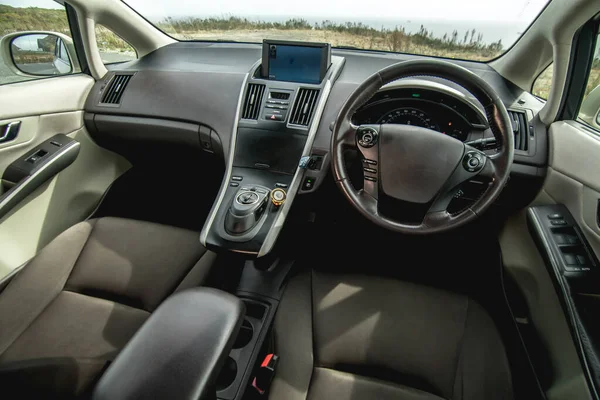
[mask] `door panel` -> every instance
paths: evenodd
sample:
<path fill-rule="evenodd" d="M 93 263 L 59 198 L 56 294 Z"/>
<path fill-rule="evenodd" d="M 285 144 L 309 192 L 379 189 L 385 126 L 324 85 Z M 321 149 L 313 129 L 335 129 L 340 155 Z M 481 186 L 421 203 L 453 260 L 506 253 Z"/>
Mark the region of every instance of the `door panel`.
<path fill-rule="evenodd" d="M 600 255 L 600 227 L 598 226 L 596 214 L 600 197 L 600 136 L 575 121 L 563 121 L 552 124 L 549 131 L 550 139 L 550 152 L 548 173 L 542 190 L 555 202 L 565 204 L 578 223 L 597 256 Z"/>
<path fill-rule="evenodd" d="M 0 220 L 0 279 L 35 255 L 44 246 L 57 235 L 74 224 L 87 218 L 98 204 L 102 196 L 112 182 L 130 167 L 129 163 L 121 157 L 96 145 L 89 136 L 83 121 L 83 106 L 94 80 L 85 74 L 65 77 L 53 78 L 0 86 L 0 126 L 12 121 L 21 121 L 20 133 L 14 141 L 0 144 L 0 177 L 10 163 L 42 142 L 58 133 L 63 133 L 80 142 L 80 152 L 74 163 L 38 189 Z"/>
<path fill-rule="evenodd" d="M 526 212 L 522 211 L 507 221 L 499 238 L 505 270 L 519 286 L 526 300 L 531 317 L 531 321 L 537 332 L 550 360 L 551 381 L 545 393 L 550 400 L 577 399 L 592 399 L 586 379 L 586 374 L 580 360 L 567 317 L 560 302 L 553 280 L 543 259 L 531 236 L 526 220 Z M 549 164 L 543 188 L 530 206 L 557 204 L 564 204 L 575 219 L 596 255 L 600 255 L 600 230 L 596 222 L 596 209 L 600 192 L 600 137 L 573 121 L 552 123 L 549 130 Z"/>

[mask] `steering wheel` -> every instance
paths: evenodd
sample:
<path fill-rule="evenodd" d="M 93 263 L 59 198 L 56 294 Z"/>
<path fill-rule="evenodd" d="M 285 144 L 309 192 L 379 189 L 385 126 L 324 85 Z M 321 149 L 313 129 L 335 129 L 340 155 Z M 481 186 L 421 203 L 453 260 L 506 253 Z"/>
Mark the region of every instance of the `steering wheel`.
<path fill-rule="evenodd" d="M 368 219 L 385 228 L 402 233 L 423 234 L 443 232 L 463 225 L 475 219 L 485 211 L 500 194 L 509 176 L 514 154 L 514 140 L 510 120 L 504 104 L 491 86 L 469 70 L 448 62 L 435 60 L 414 60 L 394 64 L 375 73 L 360 85 L 349 97 L 341 109 L 334 124 L 331 146 L 333 174 L 337 184 L 349 202 Z M 365 125 L 355 126 L 351 120 L 355 112 L 364 104 L 384 85 L 398 79 L 416 76 L 429 76 L 442 78 L 454 82 L 469 91 L 484 107 L 491 130 L 500 148 L 495 155 L 488 155 L 450 136 L 423 127 L 395 124 Z M 381 194 L 408 202 L 426 204 L 431 203 L 421 223 L 413 224 L 397 221 L 380 214 L 378 207 L 378 199 Z M 456 191 L 456 186 L 476 176 L 482 176 L 490 179 L 489 186 L 481 197 L 470 207 L 456 214 L 451 214 L 446 210 Z M 356 146 L 363 156 L 364 188 L 357 191 L 350 182 L 343 155 L 347 146 Z"/>

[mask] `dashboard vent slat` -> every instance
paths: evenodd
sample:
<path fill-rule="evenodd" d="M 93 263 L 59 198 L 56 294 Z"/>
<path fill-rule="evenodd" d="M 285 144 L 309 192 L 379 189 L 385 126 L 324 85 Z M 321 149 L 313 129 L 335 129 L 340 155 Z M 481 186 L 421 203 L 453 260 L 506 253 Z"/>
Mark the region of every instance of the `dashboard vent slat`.
<path fill-rule="evenodd" d="M 243 119 L 250 119 L 257 120 L 259 115 L 260 109 L 262 103 L 262 99 L 265 91 L 265 85 L 261 84 L 257 84 L 249 83 L 243 109 L 242 116 Z"/>
<path fill-rule="evenodd" d="M 300 88 L 296 97 L 291 113 L 290 124 L 304 126 L 308 126 L 315 110 L 319 93 L 319 89 L 314 89 Z"/>
<path fill-rule="evenodd" d="M 516 150 L 527 151 L 529 138 L 527 125 L 526 113 L 523 111 L 519 111 L 509 110 L 508 113 L 510 117 L 513 133 L 514 134 L 515 148 Z"/>
<path fill-rule="evenodd" d="M 102 97 L 100 104 L 106 104 L 119 105 L 125 90 L 132 77 L 133 76 L 129 74 L 125 75 L 117 75 L 112 78 L 105 91 Z"/>

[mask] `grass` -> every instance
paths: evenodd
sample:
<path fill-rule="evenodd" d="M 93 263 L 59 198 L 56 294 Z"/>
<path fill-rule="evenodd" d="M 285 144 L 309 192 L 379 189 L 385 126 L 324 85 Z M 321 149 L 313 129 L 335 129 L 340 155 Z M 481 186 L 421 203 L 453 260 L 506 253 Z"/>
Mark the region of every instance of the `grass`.
<path fill-rule="evenodd" d="M 412 53 L 453 58 L 460 58 L 484 61 L 495 57 L 502 53 L 503 47 L 501 41 L 487 44 L 483 41 L 483 35 L 472 29 L 460 34 L 457 30 L 442 37 L 436 37 L 422 25 L 418 32 L 410 33 L 400 26 L 393 29 L 378 29 L 359 23 L 348 22 L 341 24 L 326 20 L 312 25 L 302 19 L 291 19 L 284 22 L 273 22 L 255 21 L 232 16 L 227 18 L 195 18 L 191 17 L 178 19 L 169 18 L 156 22 L 159 28 L 179 39 L 188 40 L 229 40 L 261 42 L 263 38 L 289 39 L 330 42 L 334 47 L 347 46 L 365 49 Z"/>
<path fill-rule="evenodd" d="M 532 92 L 535 95 L 544 99 L 548 98 L 551 87 L 553 72 L 553 65 L 550 65 L 545 71 L 540 74 L 534 84 Z M 600 58 L 596 58 L 593 62 L 591 68 L 584 94 L 584 98 L 596 87 L 600 86 Z"/>

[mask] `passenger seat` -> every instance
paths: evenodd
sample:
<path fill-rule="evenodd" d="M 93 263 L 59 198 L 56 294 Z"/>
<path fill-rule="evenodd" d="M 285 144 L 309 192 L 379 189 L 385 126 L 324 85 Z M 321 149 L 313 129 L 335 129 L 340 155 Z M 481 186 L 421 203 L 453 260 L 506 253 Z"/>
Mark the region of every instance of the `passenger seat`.
<path fill-rule="evenodd" d="M 204 284 L 216 255 L 199 245 L 198 233 L 174 227 L 139 221 L 108 217 L 79 223 L 58 236 L 37 255 L 17 274 L 0 294 L 0 386 L 5 393 L 19 393 L 19 398 L 54 398 L 77 397 L 88 392 L 108 365 L 162 301 L 175 291 Z"/>

